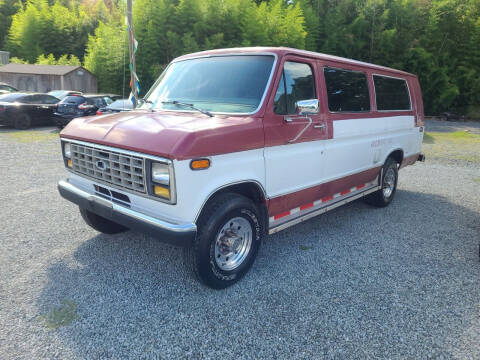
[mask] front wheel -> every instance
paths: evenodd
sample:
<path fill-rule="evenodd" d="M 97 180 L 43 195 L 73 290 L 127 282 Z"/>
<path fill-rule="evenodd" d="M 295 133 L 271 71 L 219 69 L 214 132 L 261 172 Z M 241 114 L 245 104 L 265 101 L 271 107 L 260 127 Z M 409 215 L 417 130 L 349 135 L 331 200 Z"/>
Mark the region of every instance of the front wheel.
<path fill-rule="evenodd" d="M 105 234 L 115 234 L 123 232 L 129 229 L 117 223 L 111 221 L 92 212 L 84 208 L 79 208 L 82 217 L 87 224 L 94 229 Z"/>
<path fill-rule="evenodd" d="M 15 118 L 14 123 L 14 127 L 17 129 L 27 129 L 31 127 L 31 119 L 29 115 L 27 114 L 20 114 Z"/>
<path fill-rule="evenodd" d="M 370 204 L 377 207 L 385 207 L 389 205 L 393 199 L 396 192 L 397 185 L 398 179 L 398 163 L 392 158 L 388 158 L 383 168 L 383 175 L 381 181 L 381 189 L 373 193 L 366 196 L 365 201 Z"/>
<path fill-rule="evenodd" d="M 208 205 L 198 222 L 198 230 L 197 237 L 192 246 L 184 250 L 186 264 L 203 283 L 212 288 L 223 289 L 235 283 L 245 275 L 252 265 L 256 257 L 264 231 L 259 211 L 256 205 L 246 197 L 231 193 L 226 193 L 218 196 Z"/>

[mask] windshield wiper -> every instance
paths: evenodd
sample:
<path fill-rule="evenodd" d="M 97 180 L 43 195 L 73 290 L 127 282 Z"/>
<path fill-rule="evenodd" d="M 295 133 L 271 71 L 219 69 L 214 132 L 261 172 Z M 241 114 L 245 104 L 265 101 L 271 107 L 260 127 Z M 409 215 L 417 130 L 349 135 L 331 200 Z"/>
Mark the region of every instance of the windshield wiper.
<path fill-rule="evenodd" d="M 213 116 L 209 111 L 203 110 L 194 106 L 193 104 L 185 103 L 174 100 L 172 101 L 163 101 L 160 103 L 165 104 L 172 104 L 181 106 L 185 106 L 202 113 L 210 117 L 214 117 Z"/>
<path fill-rule="evenodd" d="M 138 101 L 138 105 L 136 106 L 141 106 L 145 104 L 149 104 L 152 105 L 148 110 L 152 112 L 156 111 L 153 108 L 154 104 L 155 103 L 151 101 L 144 98 L 139 98 Z"/>

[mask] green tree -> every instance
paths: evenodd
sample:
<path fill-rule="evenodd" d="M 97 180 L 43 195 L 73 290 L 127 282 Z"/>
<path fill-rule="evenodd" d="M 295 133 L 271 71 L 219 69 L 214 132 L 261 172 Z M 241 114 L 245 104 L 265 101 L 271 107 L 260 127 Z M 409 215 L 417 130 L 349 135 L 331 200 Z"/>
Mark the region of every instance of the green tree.
<path fill-rule="evenodd" d="M 7 34 L 12 22 L 12 17 L 22 6 L 21 1 L 5 0 L 0 0 L 0 50 L 4 49 L 6 38 L 6 34 Z"/>
<path fill-rule="evenodd" d="M 127 87 L 130 79 L 128 71 L 128 60 L 127 35 L 124 25 L 117 22 L 105 24 L 100 22 L 93 36 L 90 36 L 87 45 L 85 60 L 84 64 L 86 69 L 96 75 L 99 91 L 104 92 L 111 92 L 115 93 L 121 91 Z"/>
<path fill-rule="evenodd" d="M 81 61 L 74 55 L 69 55 L 65 54 L 56 59 L 53 54 L 49 54 L 48 57 L 43 54 L 42 54 L 36 59 L 36 64 L 53 65 L 81 65 Z"/>

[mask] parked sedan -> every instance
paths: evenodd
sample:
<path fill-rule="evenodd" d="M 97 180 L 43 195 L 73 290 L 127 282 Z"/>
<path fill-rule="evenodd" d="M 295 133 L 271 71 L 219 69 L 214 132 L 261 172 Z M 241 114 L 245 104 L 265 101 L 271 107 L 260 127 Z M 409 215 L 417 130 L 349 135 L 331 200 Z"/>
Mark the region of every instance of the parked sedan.
<path fill-rule="evenodd" d="M 133 103 L 128 99 L 120 99 L 122 100 L 117 100 L 105 107 L 99 109 L 96 113 L 97 115 L 120 112 L 129 111 L 133 109 Z"/>
<path fill-rule="evenodd" d="M 5 83 L 1 83 L 0 81 L 0 95 L 2 94 L 6 94 L 14 92 L 18 92 L 18 89 L 15 88 Z"/>
<path fill-rule="evenodd" d="M 122 98 L 122 96 L 120 95 L 114 94 L 110 94 L 111 93 L 107 94 L 104 94 L 104 96 L 108 96 L 109 97 L 114 101 L 121 100 Z"/>
<path fill-rule="evenodd" d="M 9 94 L 0 95 L 0 124 L 12 126 L 18 129 L 26 129 L 33 125 L 48 124 L 53 124 L 53 114 L 59 99 L 47 94 L 35 93 L 7 93 Z"/>
<path fill-rule="evenodd" d="M 113 103 L 113 101 L 108 95 L 90 94 L 84 94 L 82 95 L 65 97 L 58 105 L 57 110 L 55 113 L 55 122 L 58 127 L 62 128 L 68 124 L 73 118 L 94 115 L 95 115 L 98 109 Z"/>

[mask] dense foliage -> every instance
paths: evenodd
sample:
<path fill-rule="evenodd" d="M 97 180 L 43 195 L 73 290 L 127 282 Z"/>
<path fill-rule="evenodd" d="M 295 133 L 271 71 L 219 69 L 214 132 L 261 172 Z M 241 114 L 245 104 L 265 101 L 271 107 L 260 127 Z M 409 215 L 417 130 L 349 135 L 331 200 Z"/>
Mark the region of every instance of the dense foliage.
<path fill-rule="evenodd" d="M 139 46 L 137 54 L 137 68 L 143 94 L 171 60 L 184 53 L 215 48 L 245 46 L 288 46 L 343 56 L 393 67 L 418 74 L 423 89 L 426 111 L 431 114 L 450 109 L 465 109 L 480 105 L 480 0 L 289 0 L 134 0 L 134 27 Z M 124 20 L 125 0 L 0 0 L 0 48 L 9 50 L 16 61 L 53 64 L 82 63 L 97 76 L 101 91 L 120 92 L 128 86 L 128 47 Z"/>

